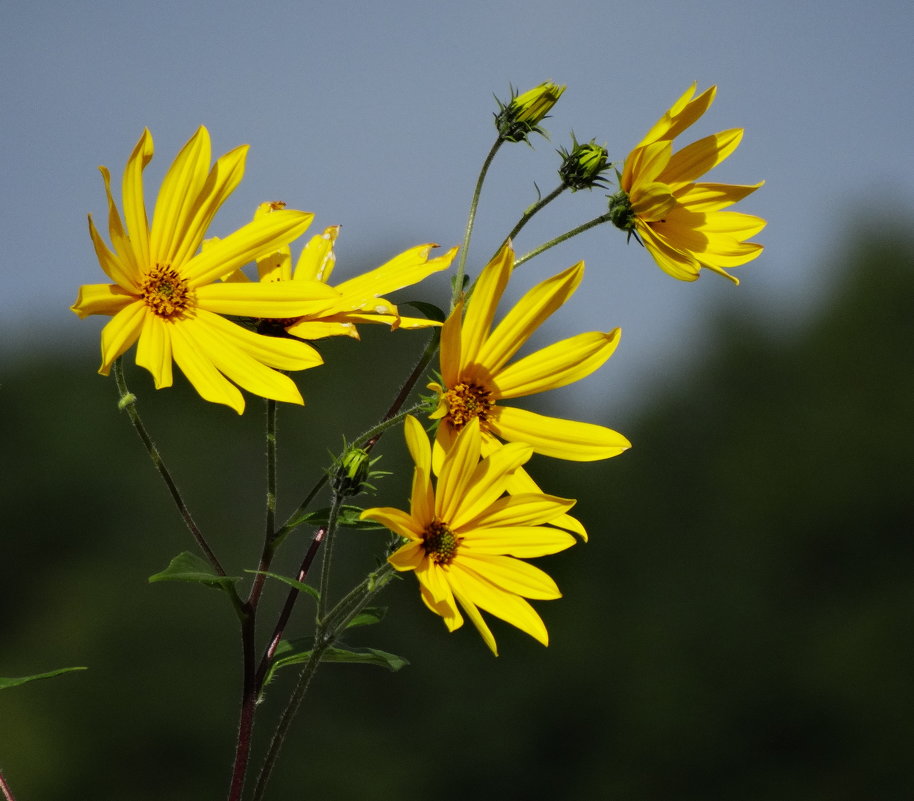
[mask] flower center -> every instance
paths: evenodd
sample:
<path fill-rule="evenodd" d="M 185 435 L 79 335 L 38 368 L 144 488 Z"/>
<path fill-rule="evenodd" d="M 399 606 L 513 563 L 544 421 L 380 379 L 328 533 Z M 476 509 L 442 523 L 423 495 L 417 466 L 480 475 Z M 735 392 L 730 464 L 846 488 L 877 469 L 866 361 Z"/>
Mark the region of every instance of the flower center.
<path fill-rule="evenodd" d="M 444 397 L 448 406 L 447 420 L 458 431 L 475 417 L 479 419 L 481 428 L 486 429 L 494 403 L 491 397 L 491 391 L 475 384 L 461 382 L 446 392 Z"/>
<path fill-rule="evenodd" d="M 423 537 L 423 547 L 428 558 L 432 560 L 438 565 L 447 565 L 451 563 L 456 555 L 461 539 L 448 529 L 445 523 L 435 520 L 426 528 Z"/>
<path fill-rule="evenodd" d="M 191 304 L 190 290 L 185 280 L 173 269 L 167 265 L 156 264 L 154 268 L 148 272 L 141 286 L 141 293 L 145 303 L 156 315 L 166 318 L 179 317 Z"/>

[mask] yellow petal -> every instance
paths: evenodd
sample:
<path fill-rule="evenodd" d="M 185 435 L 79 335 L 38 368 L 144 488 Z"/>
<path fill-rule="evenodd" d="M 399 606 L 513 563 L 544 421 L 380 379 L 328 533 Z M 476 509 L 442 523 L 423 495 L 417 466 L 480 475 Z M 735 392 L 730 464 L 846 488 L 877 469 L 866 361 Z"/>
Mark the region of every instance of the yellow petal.
<path fill-rule="evenodd" d="M 142 331 L 139 340 L 136 357 L 136 363 L 148 370 L 153 376 L 156 389 L 164 388 L 172 385 L 172 355 L 170 331 L 174 324 L 161 318 L 154 314 L 145 314 Z"/>
<path fill-rule="evenodd" d="M 515 260 L 515 253 L 509 241 L 499 251 L 489 264 L 484 268 L 473 287 L 471 297 L 466 306 L 466 313 L 461 335 L 461 346 L 455 349 L 456 354 L 462 353 L 461 365 L 478 361 L 479 352 L 488 337 L 497 307 L 511 276 Z M 449 386 L 453 386 L 446 377 Z M 456 308 L 452 315 L 458 313 Z"/>
<path fill-rule="evenodd" d="M 102 362 L 98 372 L 103 375 L 108 375 L 113 362 L 136 342 L 142 330 L 144 318 L 146 314 L 146 305 L 139 300 L 124 307 L 106 324 L 101 333 L 101 344 Z"/>
<path fill-rule="evenodd" d="M 467 594 L 464 586 L 465 580 L 459 571 L 453 571 L 451 578 L 453 594 L 483 639 L 494 655 L 498 656 L 497 646 L 494 636 L 473 601 Z"/>
<path fill-rule="evenodd" d="M 514 528 L 522 526 L 539 526 L 548 522 L 574 506 L 576 501 L 538 493 L 523 493 L 499 498 L 491 503 L 482 513 L 471 520 L 466 526 L 473 529 L 473 539 L 477 536 L 477 529 L 489 529 L 502 526 Z"/>
<path fill-rule="evenodd" d="M 472 539 L 468 538 L 460 545 L 462 553 L 503 554 L 523 558 L 533 558 L 556 553 L 566 549 L 577 542 L 575 538 L 567 532 L 547 526 L 501 526 L 494 528 L 482 528 L 474 529 Z"/>
<path fill-rule="evenodd" d="M 139 272 L 131 261 L 122 259 L 108 249 L 95 227 L 91 214 L 88 218 L 90 235 L 100 266 L 110 279 L 126 290 L 136 291 L 140 276 Z"/>
<path fill-rule="evenodd" d="M 567 385 L 587 376 L 599 368 L 612 354 L 616 348 L 621 334 L 621 329 L 617 328 L 609 332 L 588 332 L 557 342 L 513 363 L 500 371 L 495 380 L 494 385 L 499 398 L 514 398 L 532 394 Z"/>
<path fill-rule="evenodd" d="M 388 561 L 397 571 L 402 572 L 413 570 L 417 570 L 426 557 L 420 540 L 414 540 L 405 544 L 388 557 Z M 382 522 L 387 525 L 386 521 L 378 521 Z M 364 514 L 361 519 L 365 519 Z"/>
<path fill-rule="evenodd" d="M 524 468 L 520 467 L 509 476 L 507 484 L 507 491 L 513 495 L 520 495 L 526 493 L 543 493 L 540 488 Z M 549 525 L 568 530 L 580 537 L 583 541 L 588 541 L 588 534 L 582 523 L 575 518 L 567 514 L 563 514 L 549 520 Z M 484 439 L 483 447 L 484 451 L 488 446 Z"/>
<path fill-rule="evenodd" d="M 527 410 L 501 406 L 497 406 L 491 426 L 493 432 L 505 440 L 528 443 L 536 452 L 552 457 L 575 461 L 590 461 L 608 458 L 617 455 L 630 447 L 629 441 L 619 433 L 602 426 L 541 415 Z"/>
<path fill-rule="evenodd" d="M 458 524 L 454 522 L 464 507 L 464 499 L 471 486 L 471 480 L 480 457 L 480 439 L 478 418 L 473 418 L 458 435 L 452 447 L 445 456 L 441 469 L 437 486 L 435 511 L 437 518 L 453 526 Z"/>
<path fill-rule="evenodd" d="M 234 149 L 217 160 L 210 171 L 183 229 L 179 232 L 180 238 L 179 243 L 170 261 L 174 265 L 181 265 L 190 259 L 199 249 L 205 234 L 217 211 L 242 180 L 244 173 L 245 161 L 249 146 L 244 145 Z"/>
<path fill-rule="evenodd" d="M 246 406 L 243 397 L 237 388 L 228 381 L 216 368 L 207 354 L 199 348 L 196 340 L 186 332 L 185 326 L 178 324 L 172 328 L 172 350 L 174 359 L 191 384 L 204 399 L 208 401 L 227 405 L 240 415 Z"/>
<path fill-rule="evenodd" d="M 511 443 L 500 447 L 483 460 L 468 467 L 469 473 L 465 484 L 460 490 L 460 502 L 450 517 L 445 518 L 451 524 L 452 530 L 464 530 L 471 526 L 470 522 L 485 514 L 486 510 L 505 492 L 507 477 L 521 465 L 527 462 L 532 454 L 532 448 L 524 443 Z M 445 457 L 442 473 L 453 452 L 453 447 Z M 439 480 L 439 493 L 442 484 Z"/>
<path fill-rule="evenodd" d="M 677 204 L 677 200 L 669 184 L 658 182 L 640 185 L 632 191 L 630 199 L 631 207 L 636 216 L 642 220 L 650 222 L 664 219 Z"/>
<path fill-rule="evenodd" d="M 291 260 L 291 251 L 288 245 L 284 245 L 278 250 L 266 256 L 257 259 L 257 270 L 260 281 L 265 282 L 287 281 L 292 279 Z"/>
<path fill-rule="evenodd" d="M 136 263 L 133 248 L 124 230 L 117 207 L 114 201 L 111 189 L 110 171 L 102 165 L 99 169 L 103 177 L 104 184 L 109 214 L 108 213 L 109 234 L 112 245 L 119 261 L 132 274 L 137 274 L 142 266 Z"/>
<path fill-rule="evenodd" d="M 494 377 L 504 365 L 528 339 L 537 328 L 573 294 L 582 279 L 584 270 L 583 261 L 533 287 L 512 308 L 487 339 L 477 354 L 476 361 Z M 472 363 L 464 357 L 465 370 L 473 370 Z"/>
<path fill-rule="evenodd" d="M 229 379 L 248 391 L 266 398 L 300 405 L 304 403 L 300 393 L 293 381 L 287 376 L 267 366 L 256 359 L 230 339 L 225 337 L 219 326 L 212 325 L 212 316 L 199 316 L 193 319 L 182 320 L 175 328 L 181 327 L 197 345 L 210 362 Z"/>
<path fill-rule="evenodd" d="M 743 129 L 731 129 L 698 140 L 675 153 L 661 176 L 674 190 L 699 178 L 725 159 L 738 147 L 743 135 Z"/>
<path fill-rule="evenodd" d="M 314 214 L 292 210 L 280 210 L 260 217 L 248 223 L 226 237 L 221 239 L 195 256 L 181 268 L 181 274 L 194 288 L 203 286 L 236 270 L 263 255 L 274 251 L 301 235 L 308 228 Z"/>
<path fill-rule="evenodd" d="M 333 336 L 348 336 L 359 340 L 359 335 L 355 326 L 351 322 L 341 321 L 330 321 L 326 319 L 312 320 L 303 318 L 285 327 L 288 333 L 303 340 L 316 340 Z"/>
<path fill-rule="evenodd" d="M 294 275 L 294 280 L 314 280 L 327 283 L 332 273 L 335 263 L 335 258 L 333 247 L 339 234 L 340 225 L 327 227 L 322 234 L 313 236 L 303 249 L 296 264 Z"/>
<path fill-rule="evenodd" d="M 508 556 L 493 554 L 472 553 L 468 550 L 460 550 L 459 561 L 462 568 L 474 571 L 477 575 L 484 578 L 487 583 L 508 592 L 528 598 L 543 600 L 549 600 L 561 597 L 561 593 L 552 578 L 542 570 L 524 561 Z M 499 614 L 474 594 L 473 601 L 494 614 Z"/>
<path fill-rule="evenodd" d="M 152 158 L 154 150 L 152 136 L 148 129 L 144 130 L 127 163 L 122 180 L 122 197 L 124 212 L 124 218 L 134 258 L 134 265 L 150 265 L 149 248 L 149 235 L 143 188 L 143 171 Z"/>
<path fill-rule="evenodd" d="M 114 315 L 137 299 L 134 296 L 116 284 L 93 284 L 80 286 L 77 299 L 71 309 L 75 313 L 81 318 L 94 314 Z"/>
<path fill-rule="evenodd" d="M 420 282 L 433 273 L 446 269 L 454 258 L 457 248 L 453 248 L 441 256 L 433 259 L 427 258 L 431 249 L 438 246 L 433 244 L 422 244 L 400 254 L 381 266 L 364 274 L 345 281 L 336 287 L 345 298 L 352 299 L 356 304 L 352 308 L 361 308 L 366 302 L 370 307 L 372 299 Z"/>
<path fill-rule="evenodd" d="M 646 146 L 637 148 L 631 152 L 625 161 L 620 187 L 631 194 L 639 191 L 641 187 L 657 181 L 669 162 L 672 154 L 672 144 L 668 141 L 661 141 Z"/>
<path fill-rule="evenodd" d="M 716 86 L 712 86 L 696 98 L 691 100 L 697 85 L 693 83 L 668 111 L 655 123 L 638 146 L 642 146 L 661 139 L 671 140 L 684 131 L 707 111 L 714 99 L 716 92 Z"/>
<path fill-rule="evenodd" d="M 334 289 L 319 282 L 294 281 L 269 283 L 215 283 L 199 287 L 196 291 L 197 302 L 200 307 L 219 314 L 275 319 L 289 318 L 318 313 L 322 310 L 332 306 L 338 296 Z"/>
<path fill-rule="evenodd" d="M 441 331 L 440 348 L 440 365 L 442 377 L 446 387 L 453 387 L 460 381 L 461 367 L 466 362 L 462 354 L 462 331 L 464 306 L 462 300 L 457 303 L 444 323 Z"/>
<path fill-rule="evenodd" d="M 684 207 L 692 212 L 705 212 L 716 211 L 727 207 L 741 200 L 763 185 L 764 181 L 751 185 L 737 185 L 713 183 L 703 183 L 693 184 L 685 191 L 677 194 L 677 201 Z"/>
<path fill-rule="evenodd" d="M 487 574 L 480 574 L 462 564 L 459 570 L 453 570 L 452 584 L 456 595 L 463 605 L 463 597 L 473 604 L 526 632 L 544 645 L 548 645 L 548 634 L 544 623 L 527 601 L 512 592 L 506 592 L 489 582 Z"/>
<path fill-rule="evenodd" d="M 417 541 L 421 539 L 422 530 L 415 518 L 399 509 L 388 507 L 377 507 L 364 510 L 360 515 L 360 520 L 372 520 L 381 524 L 404 538 Z"/>
<path fill-rule="evenodd" d="M 426 558 L 416 569 L 415 574 L 420 583 L 420 594 L 423 601 L 430 610 L 442 617 L 449 631 L 453 631 L 463 625 L 463 619 L 458 609 L 453 592 L 444 578 L 443 570 L 431 563 Z"/>
<path fill-rule="evenodd" d="M 291 339 L 261 335 L 244 328 L 204 309 L 197 309 L 197 315 L 208 326 L 218 332 L 220 336 L 256 360 L 268 366 L 284 370 L 301 370 L 308 369 L 324 364 L 320 354 L 308 344 Z"/>
<path fill-rule="evenodd" d="M 210 137 L 205 127 L 201 126 L 184 146 L 168 170 L 162 182 L 154 209 L 150 238 L 149 263 L 173 264 L 175 255 L 182 246 L 184 235 L 197 208 L 198 198 L 207 178 L 211 155 Z"/>
<path fill-rule="evenodd" d="M 645 246 L 661 269 L 679 280 L 693 281 L 698 278 L 700 271 L 700 264 L 695 257 L 674 246 L 651 226 L 646 224 L 637 224 L 637 230 Z"/>

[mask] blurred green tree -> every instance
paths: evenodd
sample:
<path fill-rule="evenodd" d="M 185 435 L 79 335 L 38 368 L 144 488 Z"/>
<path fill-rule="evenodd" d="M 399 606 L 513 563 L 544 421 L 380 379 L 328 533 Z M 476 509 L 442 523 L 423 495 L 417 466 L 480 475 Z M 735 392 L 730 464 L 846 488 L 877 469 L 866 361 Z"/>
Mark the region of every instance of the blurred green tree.
<path fill-rule="evenodd" d="M 391 799 L 583 798 L 772 801 L 910 798 L 914 736 L 914 651 L 907 645 L 914 606 L 914 429 L 913 425 L 914 243 L 906 233 L 862 233 L 829 277 L 831 294 L 804 324 L 772 331 L 766 309 L 752 320 L 723 314 L 708 332 L 715 349 L 659 393 L 630 435 L 633 451 L 594 467 L 536 461 L 534 472 L 548 491 L 581 498 L 576 513 L 588 522 L 592 540 L 548 563 L 567 597 L 539 607 L 554 637 L 548 651 L 496 622 L 503 655 L 495 662 L 471 631 L 450 635 L 421 607 L 413 581 L 396 582 L 386 599 L 392 615 L 365 643 L 403 654 L 414 664 L 399 674 L 328 664 L 318 676 L 272 789 L 272 798 Z M 8 367 L 0 391 L 0 425 L 6 466 L 0 488 L 4 525 L 0 548 L 0 675 L 20 675 L 67 664 L 88 664 L 91 670 L 0 694 L 0 760 L 21 801 L 80 798 L 187 801 L 221 796 L 231 759 L 238 677 L 234 622 L 217 593 L 190 586 L 146 585 L 145 578 L 191 544 L 127 422 L 114 411 L 114 387 L 92 376 L 94 353 L 48 355 Z M 261 523 L 260 419 L 253 409 L 242 418 L 196 401 L 186 387 L 155 394 L 136 376 L 141 408 L 203 524 L 234 567 L 254 562 Z M 415 344 L 397 351 L 398 366 L 376 368 L 390 347 L 384 333 L 368 332 L 365 344 L 327 343 L 328 366 L 303 377 L 308 430 L 284 416 L 280 457 L 324 459 L 344 421 L 351 435 L 377 413 L 341 401 L 365 396 L 364 372 L 396 378 Z M 382 534 L 351 533 L 338 543 L 357 571 L 383 541 Z M 279 500 L 291 503 L 314 478 L 286 470 Z M 290 677 L 282 677 L 267 694 L 260 735 L 276 713 Z M 403 479 L 383 487 L 382 503 L 405 497 Z M 395 461 L 403 446 L 385 441 L 385 460 Z M 378 389 L 383 401 L 396 387 Z"/>

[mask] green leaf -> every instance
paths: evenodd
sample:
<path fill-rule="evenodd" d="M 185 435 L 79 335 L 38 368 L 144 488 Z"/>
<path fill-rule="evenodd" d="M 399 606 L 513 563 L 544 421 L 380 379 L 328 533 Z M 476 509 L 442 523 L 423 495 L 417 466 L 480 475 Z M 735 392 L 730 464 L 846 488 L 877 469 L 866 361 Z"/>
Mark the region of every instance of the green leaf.
<path fill-rule="evenodd" d="M 86 670 L 86 667 L 67 667 L 43 673 L 24 677 L 12 678 L 8 678 L 0 677 L 0 689 L 5 689 L 13 687 L 37 680 L 51 678 L 68 672 Z"/>
<path fill-rule="evenodd" d="M 401 306 L 410 306 L 416 309 L 429 319 L 439 322 L 444 322 L 446 315 L 444 311 L 436 305 L 422 301 L 407 301 L 399 304 Z"/>
<path fill-rule="evenodd" d="M 350 620 L 346 627 L 347 629 L 359 626 L 373 625 L 381 621 L 387 613 L 387 607 L 366 607 Z"/>
<path fill-rule="evenodd" d="M 321 662 L 332 662 L 375 665 L 395 672 L 410 663 L 406 659 L 378 649 L 348 646 L 344 647 L 331 646 L 325 650 L 321 658 Z M 313 637 L 303 637 L 291 641 L 283 640 L 277 646 L 275 659 L 268 672 L 264 682 L 264 687 L 272 680 L 276 671 L 287 666 L 306 663 L 312 655 Z"/>
<path fill-rule="evenodd" d="M 257 574 L 261 574 L 280 581 L 294 588 L 311 596 L 316 600 L 320 600 L 320 594 L 317 589 L 307 584 L 282 575 L 266 571 L 246 570 L 245 572 Z"/>
<path fill-rule="evenodd" d="M 173 558 L 166 569 L 149 577 L 148 582 L 152 583 L 162 581 L 179 581 L 197 583 L 219 589 L 227 589 L 230 584 L 239 581 L 243 577 L 221 576 L 214 572 L 210 564 L 197 555 L 185 551 Z"/>
<path fill-rule="evenodd" d="M 342 505 L 338 514 L 337 523 L 339 527 L 363 530 L 385 528 L 373 521 L 363 521 L 358 518 L 363 510 L 360 506 L 348 505 Z M 326 526 L 329 520 L 329 506 L 328 507 L 304 513 L 292 519 L 288 525 L 297 527 L 307 524 L 314 526 Z"/>

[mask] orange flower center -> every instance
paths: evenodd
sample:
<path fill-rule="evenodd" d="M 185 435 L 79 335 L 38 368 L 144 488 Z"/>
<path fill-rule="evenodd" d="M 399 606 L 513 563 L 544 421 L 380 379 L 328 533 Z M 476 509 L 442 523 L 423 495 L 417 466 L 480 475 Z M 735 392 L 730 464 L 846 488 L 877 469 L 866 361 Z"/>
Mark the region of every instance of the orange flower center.
<path fill-rule="evenodd" d="M 461 382 L 447 391 L 444 396 L 449 410 L 446 418 L 452 427 L 458 431 L 475 417 L 479 419 L 481 430 L 487 430 L 494 402 L 491 398 L 491 391 L 478 385 Z"/>
<path fill-rule="evenodd" d="M 191 304 L 191 294 L 187 282 L 173 269 L 167 265 L 156 264 L 154 268 L 148 272 L 140 287 L 142 297 L 147 306 L 158 316 L 166 318 L 180 317 Z"/>
<path fill-rule="evenodd" d="M 434 520 L 426 529 L 423 535 L 423 547 L 428 558 L 432 560 L 438 565 L 449 565 L 455 557 L 461 540 L 442 521 Z"/>

